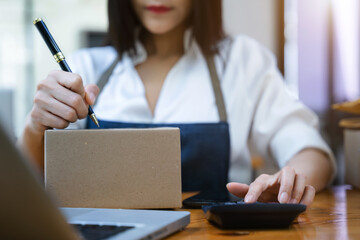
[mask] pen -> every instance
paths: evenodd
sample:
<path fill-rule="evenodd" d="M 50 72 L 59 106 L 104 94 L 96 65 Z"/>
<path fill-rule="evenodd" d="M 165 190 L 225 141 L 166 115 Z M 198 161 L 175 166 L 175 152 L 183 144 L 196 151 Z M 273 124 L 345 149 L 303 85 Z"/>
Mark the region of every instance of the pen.
<path fill-rule="evenodd" d="M 65 59 L 65 57 L 50 33 L 46 25 L 42 19 L 38 18 L 33 21 L 34 26 L 35 25 L 45 42 L 55 59 L 60 66 L 62 70 L 68 72 L 72 72 Z M 89 104 L 88 113 L 88 114 L 91 120 L 99 127 L 100 127 L 97 119 L 90 105 Z"/>

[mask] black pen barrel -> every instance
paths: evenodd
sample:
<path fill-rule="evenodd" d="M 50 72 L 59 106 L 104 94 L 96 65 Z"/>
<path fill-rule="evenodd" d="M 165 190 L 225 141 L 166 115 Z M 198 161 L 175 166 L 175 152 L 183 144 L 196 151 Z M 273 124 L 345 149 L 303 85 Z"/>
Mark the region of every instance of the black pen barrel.
<path fill-rule="evenodd" d="M 40 19 L 36 19 L 34 22 L 34 24 L 38 30 L 43 39 L 48 47 L 52 54 L 53 55 L 57 54 L 57 53 L 61 52 L 61 51 L 57 44 L 50 33 L 45 23 Z"/>
<path fill-rule="evenodd" d="M 59 62 L 60 68 L 64 71 L 68 72 L 72 72 L 70 68 L 65 60 L 65 58 L 63 61 Z"/>

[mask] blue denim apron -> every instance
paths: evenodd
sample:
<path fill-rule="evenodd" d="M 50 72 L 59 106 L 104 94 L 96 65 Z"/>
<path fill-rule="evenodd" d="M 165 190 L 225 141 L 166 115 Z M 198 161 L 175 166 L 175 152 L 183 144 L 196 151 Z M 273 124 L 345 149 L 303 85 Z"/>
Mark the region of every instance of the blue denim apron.
<path fill-rule="evenodd" d="M 192 191 L 224 189 L 228 181 L 228 175 L 230 148 L 229 126 L 227 122 L 227 117 L 222 93 L 219 80 L 216 71 L 213 59 L 206 59 L 211 78 L 211 81 L 215 96 L 217 108 L 220 118 L 220 123 L 201 123 L 167 124 L 129 123 L 125 122 L 105 121 L 98 119 L 101 128 L 143 128 L 166 127 L 177 127 L 180 129 L 181 141 L 181 158 L 182 166 L 181 170 L 182 180 L 182 191 Z M 98 83 L 100 91 L 107 82 L 118 61 L 117 59 L 101 77 Z M 97 127 L 88 117 L 87 122 L 87 129 L 97 129 Z"/>

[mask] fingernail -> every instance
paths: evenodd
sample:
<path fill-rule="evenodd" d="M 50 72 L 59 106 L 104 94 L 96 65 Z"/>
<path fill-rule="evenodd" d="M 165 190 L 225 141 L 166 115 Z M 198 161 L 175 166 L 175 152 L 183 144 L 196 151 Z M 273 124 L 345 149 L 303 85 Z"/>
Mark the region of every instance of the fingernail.
<path fill-rule="evenodd" d="M 280 197 L 280 203 L 286 203 L 288 200 L 288 194 L 285 192 L 283 192 Z"/>
<path fill-rule="evenodd" d="M 254 196 L 252 195 L 247 195 L 244 200 L 246 202 L 252 202 L 254 200 Z"/>
<path fill-rule="evenodd" d="M 89 93 L 90 100 L 91 100 L 93 104 L 95 100 L 95 95 L 93 93 Z"/>

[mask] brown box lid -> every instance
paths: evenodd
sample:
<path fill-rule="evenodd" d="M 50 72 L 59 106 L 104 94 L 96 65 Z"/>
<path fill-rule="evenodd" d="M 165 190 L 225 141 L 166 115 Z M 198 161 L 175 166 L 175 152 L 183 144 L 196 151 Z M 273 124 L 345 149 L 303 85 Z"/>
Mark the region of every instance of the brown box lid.
<path fill-rule="evenodd" d="M 153 129 L 120 129 L 76 130 L 46 130 L 45 135 L 45 182 L 46 188 L 53 192 L 62 207 L 119 208 L 176 208 L 181 207 L 181 163 L 180 132 L 179 128 L 155 128 Z"/>

